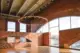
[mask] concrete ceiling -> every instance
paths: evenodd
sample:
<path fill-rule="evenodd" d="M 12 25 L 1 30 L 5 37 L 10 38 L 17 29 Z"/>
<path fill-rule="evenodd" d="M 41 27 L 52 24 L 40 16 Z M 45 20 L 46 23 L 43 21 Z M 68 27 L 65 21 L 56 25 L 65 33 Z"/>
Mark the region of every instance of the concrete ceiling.
<path fill-rule="evenodd" d="M 3 16 L 7 17 L 8 18 L 15 18 L 28 15 L 33 15 L 37 12 L 42 11 L 39 9 L 42 9 L 46 7 L 48 7 L 46 6 L 52 3 L 52 1 L 55 1 L 53 0 L 0 0 L 0 4 L 1 2 L 0 7 L 0 15 Z"/>

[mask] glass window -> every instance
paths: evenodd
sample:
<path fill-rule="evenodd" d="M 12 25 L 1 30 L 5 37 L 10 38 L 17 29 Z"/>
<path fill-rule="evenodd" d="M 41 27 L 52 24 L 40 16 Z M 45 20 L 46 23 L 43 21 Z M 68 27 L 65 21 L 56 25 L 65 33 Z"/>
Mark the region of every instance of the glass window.
<path fill-rule="evenodd" d="M 80 49 L 80 41 L 78 41 L 74 43 L 70 46 L 70 48 L 79 49 Z"/>
<path fill-rule="evenodd" d="M 8 37 L 7 40 L 8 43 L 15 43 L 15 37 Z"/>
<path fill-rule="evenodd" d="M 26 42 L 26 38 L 24 37 L 20 37 L 20 42 Z"/>
<path fill-rule="evenodd" d="M 76 16 L 71 16 L 71 28 L 76 28 L 80 27 L 80 17 Z"/>
<path fill-rule="evenodd" d="M 53 27 L 58 26 L 58 19 L 55 19 L 49 22 L 50 27 Z"/>
<path fill-rule="evenodd" d="M 44 25 L 43 24 L 42 31 L 43 33 L 48 32 L 48 23 Z"/>
<path fill-rule="evenodd" d="M 58 27 L 53 27 L 55 28 L 50 28 L 50 32 L 51 36 L 50 35 L 51 38 L 55 36 L 59 37 L 57 36 L 59 36 L 59 31 Z"/>
<path fill-rule="evenodd" d="M 20 23 L 20 32 L 26 32 L 26 24 Z"/>
<path fill-rule="evenodd" d="M 59 46 L 59 41 L 56 39 L 50 39 L 50 46 Z"/>
<path fill-rule="evenodd" d="M 60 22 L 59 21 L 60 26 L 60 30 L 70 29 L 70 17 L 61 17 L 63 18 L 59 18 L 59 20 Z"/>
<path fill-rule="evenodd" d="M 42 27 L 38 29 L 36 33 L 42 33 Z"/>
<path fill-rule="evenodd" d="M 15 22 L 8 21 L 8 23 L 7 28 L 8 26 L 7 31 L 11 31 L 15 32 L 15 28 L 16 28 Z"/>

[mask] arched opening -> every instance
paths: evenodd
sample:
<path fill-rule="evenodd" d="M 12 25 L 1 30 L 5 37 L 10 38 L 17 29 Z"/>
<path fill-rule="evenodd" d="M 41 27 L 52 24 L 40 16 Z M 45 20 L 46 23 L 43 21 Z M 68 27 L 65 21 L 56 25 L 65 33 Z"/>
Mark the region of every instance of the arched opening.
<path fill-rule="evenodd" d="M 76 42 L 71 45 L 70 48 L 79 49 L 80 49 L 80 40 Z"/>
<path fill-rule="evenodd" d="M 76 42 L 71 45 L 70 48 L 76 49 L 80 49 L 80 40 Z M 72 53 L 80 53 L 80 51 L 75 50 L 71 50 Z"/>

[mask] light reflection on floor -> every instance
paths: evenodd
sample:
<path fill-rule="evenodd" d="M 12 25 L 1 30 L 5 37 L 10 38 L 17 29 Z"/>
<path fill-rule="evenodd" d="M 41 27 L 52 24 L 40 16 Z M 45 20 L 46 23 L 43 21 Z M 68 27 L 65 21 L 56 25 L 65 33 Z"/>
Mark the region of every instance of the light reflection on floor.
<path fill-rule="evenodd" d="M 80 51 L 75 50 L 71 50 L 71 53 L 80 53 Z"/>
<path fill-rule="evenodd" d="M 0 49 L 0 53 L 31 53 L 26 50 L 21 50 L 9 49 Z"/>
<path fill-rule="evenodd" d="M 50 47 L 50 53 L 59 53 L 59 49 L 58 48 Z"/>
<path fill-rule="evenodd" d="M 80 53 L 80 51 L 79 50 L 70 50 L 70 49 L 59 49 L 59 48 L 49 47 L 50 49 L 49 50 L 51 51 L 49 53 Z M 27 50 L 7 50 L 7 49 L 4 49 L 5 52 L 2 51 L 2 52 L 0 51 L 0 53 L 31 53 L 31 52 L 27 52 Z M 46 48 L 45 49 L 41 49 L 41 51 L 39 53 L 41 53 L 41 51 L 45 51 L 45 52 L 42 52 L 42 53 L 46 53 L 46 51 L 48 51 Z M 46 50 L 45 50 L 46 49 Z"/>
<path fill-rule="evenodd" d="M 78 50 L 74 50 L 66 49 L 62 49 L 51 47 L 50 48 L 50 53 L 80 53 L 80 51 Z"/>

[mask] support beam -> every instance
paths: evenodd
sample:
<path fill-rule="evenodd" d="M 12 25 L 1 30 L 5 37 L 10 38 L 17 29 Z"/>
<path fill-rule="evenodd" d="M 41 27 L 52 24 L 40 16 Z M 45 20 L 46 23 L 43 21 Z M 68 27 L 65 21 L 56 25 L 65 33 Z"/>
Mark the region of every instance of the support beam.
<path fill-rule="evenodd" d="M 17 15 L 24 15 L 22 14 L 26 13 L 26 11 L 32 7 L 38 0 L 26 0 L 18 12 Z"/>
<path fill-rule="evenodd" d="M 23 15 L 25 16 L 33 11 L 46 1 L 47 0 L 38 0 L 37 4 L 36 2 L 35 5 L 34 5 Z"/>
<path fill-rule="evenodd" d="M 38 12 L 43 10 L 40 9 L 43 9 L 47 7 L 49 4 L 50 6 L 51 0 L 47 0 L 49 1 L 46 1 L 39 6 L 37 6 L 39 7 L 35 9 L 35 10 L 28 14 L 29 15 L 33 15 Z"/>
<path fill-rule="evenodd" d="M 1 12 L 3 13 L 6 9 L 7 6 L 6 5 L 7 0 L 1 0 Z"/>
<path fill-rule="evenodd" d="M 16 20 L 16 21 L 21 17 L 12 15 L 1 13 L 0 14 L 4 19 L 6 19 L 4 18 Z"/>
<path fill-rule="evenodd" d="M 26 0 L 14 0 L 12 4 L 12 6 L 9 13 L 10 14 L 16 15 L 16 14 L 22 6 Z"/>
<path fill-rule="evenodd" d="M 7 9 L 5 13 L 8 14 L 9 14 L 9 11 L 12 5 L 13 0 L 7 0 L 7 5 L 6 3 L 7 8 L 5 9 Z"/>
<path fill-rule="evenodd" d="M 1 12 L 7 14 L 9 13 L 9 10 L 11 7 L 13 0 L 1 0 Z"/>
<path fill-rule="evenodd" d="M 14 0 L 10 0 L 9 7 L 8 8 L 8 12 L 7 13 L 9 14 L 12 4 Z"/>

